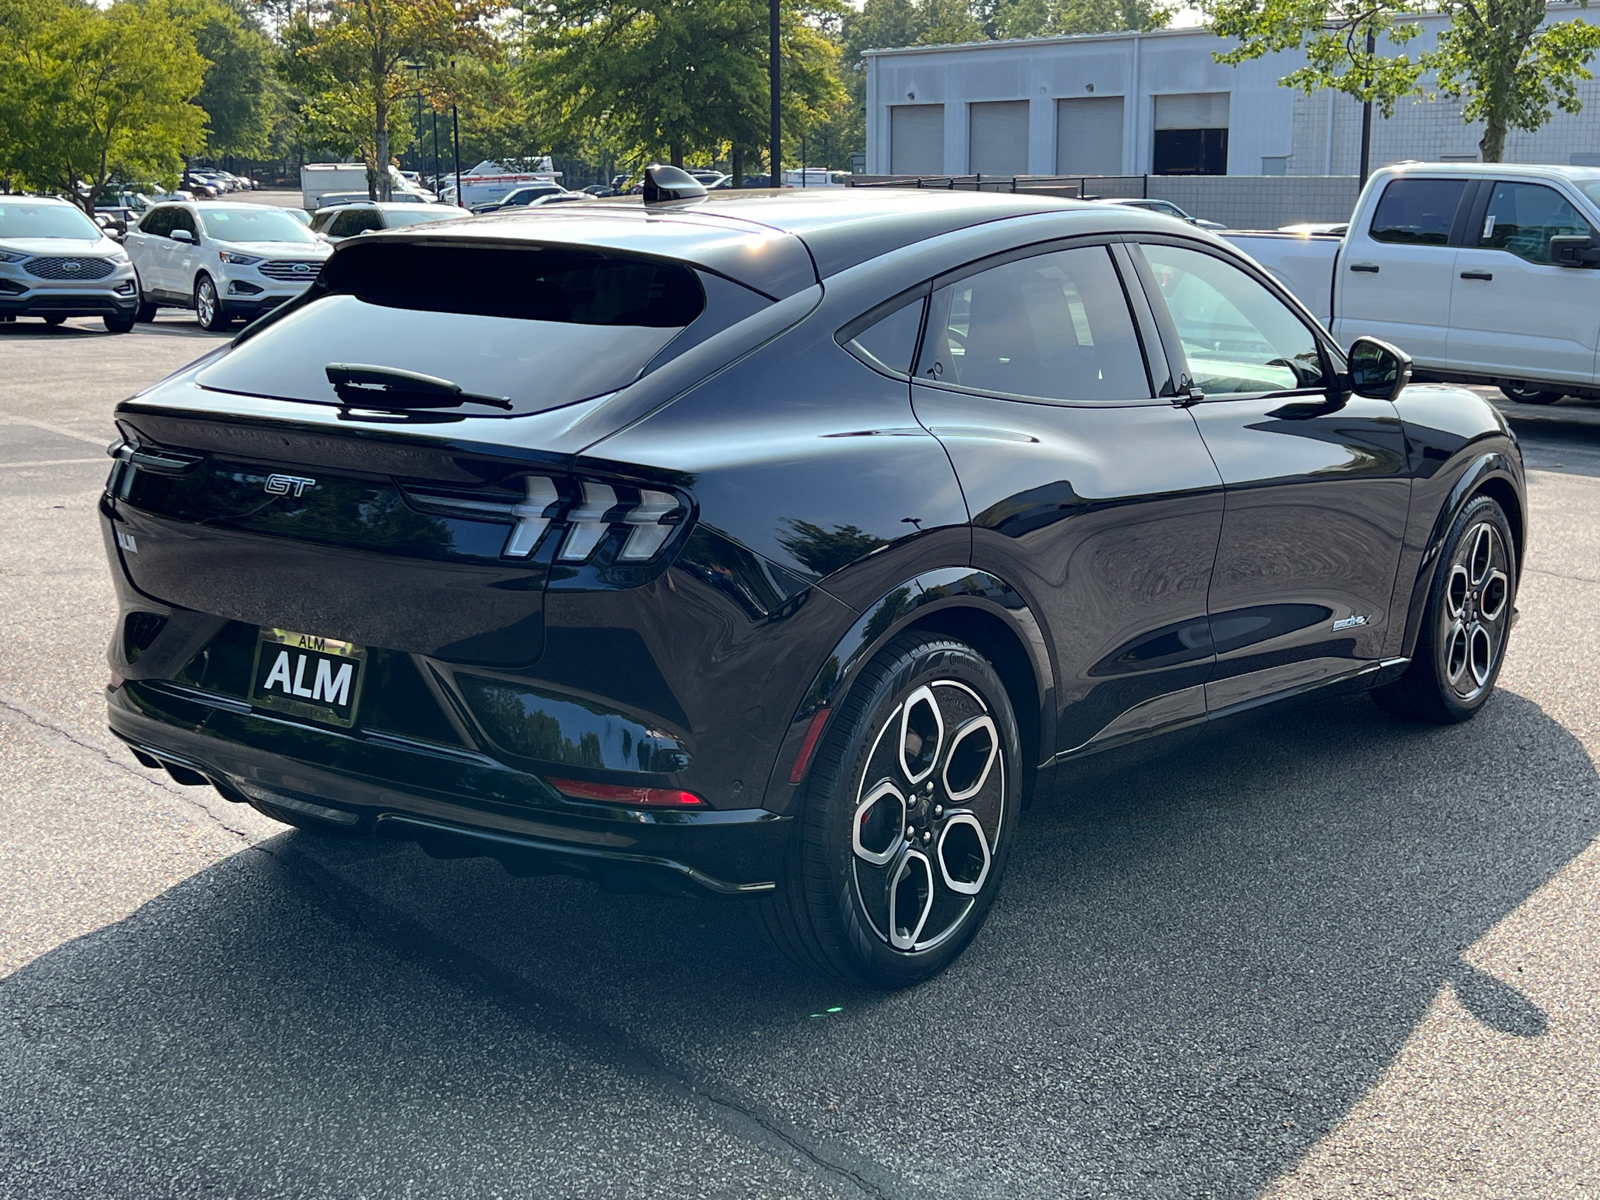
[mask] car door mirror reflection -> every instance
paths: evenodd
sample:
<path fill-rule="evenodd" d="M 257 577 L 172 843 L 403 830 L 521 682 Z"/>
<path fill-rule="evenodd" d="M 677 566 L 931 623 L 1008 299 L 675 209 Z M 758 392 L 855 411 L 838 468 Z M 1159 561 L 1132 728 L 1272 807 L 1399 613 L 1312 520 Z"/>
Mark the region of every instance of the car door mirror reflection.
<path fill-rule="evenodd" d="M 1349 374 L 1350 388 L 1355 394 L 1369 398 L 1393 401 L 1410 381 L 1412 374 L 1412 360 L 1407 354 L 1392 345 L 1371 337 L 1362 336 L 1352 344 L 1349 354 Z"/>

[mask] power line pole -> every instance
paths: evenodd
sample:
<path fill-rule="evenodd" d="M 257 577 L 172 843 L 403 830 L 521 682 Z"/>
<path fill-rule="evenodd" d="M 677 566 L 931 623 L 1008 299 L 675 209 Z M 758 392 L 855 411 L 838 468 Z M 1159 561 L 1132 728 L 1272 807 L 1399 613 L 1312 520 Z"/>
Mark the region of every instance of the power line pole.
<path fill-rule="evenodd" d="M 770 182 L 773 187 L 781 187 L 781 68 L 780 27 L 780 0 L 769 0 L 769 71 L 771 102 L 770 127 Z"/>

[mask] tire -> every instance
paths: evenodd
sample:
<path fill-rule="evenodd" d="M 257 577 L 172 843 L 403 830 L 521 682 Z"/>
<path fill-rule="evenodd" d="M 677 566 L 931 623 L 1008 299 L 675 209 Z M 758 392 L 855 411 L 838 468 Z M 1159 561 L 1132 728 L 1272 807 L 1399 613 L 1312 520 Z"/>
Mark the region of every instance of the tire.
<path fill-rule="evenodd" d="M 1563 398 L 1565 393 L 1541 390 L 1527 385 L 1513 384 L 1501 386 L 1500 390 L 1509 399 L 1517 403 L 1539 405 L 1551 404 Z"/>
<path fill-rule="evenodd" d="M 940 972 L 964 950 L 988 914 L 1000 882 L 1020 812 L 1021 753 L 1016 721 L 1004 686 L 991 664 L 970 646 L 951 637 L 912 633 L 896 638 L 869 663 L 830 722 L 805 788 L 785 870 L 775 892 L 757 901 L 759 919 L 770 940 L 802 967 L 847 981 L 885 988 L 910 987 Z"/>
<path fill-rule="evenodd" d="M 212 279 L 208 274 L 203 272 L 196 278 L 193 295 L 193 303 L 199 325 L 207 331 L 218 332 L 226 330 L 232 323 L 231 318 L 226 315 Z"/>
<path fill-rule="evenodd" d="M 67 318 L 63 315 L 51 314 L 41 318 L 47 326 L 54 327 L 58 327 L 62 325 Z"/>
<path fill-rule="evenodd" d="M 1373 699 L 1389 713 L 1407 719 L 1440 724 L 1460 723 L 1475 715 L 1492 694 L 1504 657 L 1514 608 L 1517 568 L 1512 532 L 1501 506 L 1490 497 L 1480 495 L 1469 501 L 1452 524 L 1428 598 L 1411 664 L 1401 678 L 1372 692 Z"/>
<path fill-rule="evenodd" d="M 106 330 L 111 333 L 120 334 L 132 331 L 137 319 L 135 315 L 117 316 L 106 315 L 102 318 Z"/>

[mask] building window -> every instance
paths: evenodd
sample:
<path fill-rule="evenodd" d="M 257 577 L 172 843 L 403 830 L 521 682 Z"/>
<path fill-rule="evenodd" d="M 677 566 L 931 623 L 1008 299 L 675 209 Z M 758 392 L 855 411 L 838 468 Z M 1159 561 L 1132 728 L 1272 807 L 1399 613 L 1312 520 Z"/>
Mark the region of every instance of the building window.
<path fill-rule="evenodd" d="M 944 106 L 940 104 L 891 106 L 890 173 L 896 175 L 941 175 L 944 171 Z"/>
<path fill-rule="evenodd" d="M 1156 174 L 1227 175 L 1229 93 L 1197 94 L 1156 96 L 1152 171 Z"/>
<path fill-rule="evenodd" d="M 1262 156 L 1261 161 L 1261 175 L 1280 177 L 1287 175 L 1288 156 Z"/>
<path fill-rule="evenodd" d="M 974 103 L 969 105 L 969 169 L 971 173 L 1014 176 L 1028 173 L 1029 115 L 1029 101 L 1018 101 Z"/>
<path fill-rule="evenodd" d="M 1119 175 L 1123 169 L 1123 139 L 1124 99 L 1120 97 L 1081 97 L 1057 99 L 1056 172 L 1061 175 Z"/>

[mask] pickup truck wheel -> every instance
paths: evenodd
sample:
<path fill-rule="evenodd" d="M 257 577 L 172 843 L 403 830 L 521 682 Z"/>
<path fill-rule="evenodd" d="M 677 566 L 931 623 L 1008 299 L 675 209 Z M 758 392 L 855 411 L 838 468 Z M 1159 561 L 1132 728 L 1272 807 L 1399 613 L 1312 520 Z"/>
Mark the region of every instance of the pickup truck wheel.
<path fill-rule="evenodd" d="M 1486 703 L 1497 681 L 1513 617 L 1517 569 L 1510 525 L 1497 501 L 1481 494 L 1469 502 L 1457 517 L 1442 553 L 1418 634 L 1412 662 L 1399 680 L 1373 690 L 1372 699 L 1393 715 L 1429 723 L 1450 724 L 1468 720 Z"/>
<path fill-rule="evenodd" d="M 800 965 L 834 977 L 884 988 L 908 987 L 935 975 L 959 955 L 988 915 L 1009 851 L 1020 809 L 1021 753 L 1016 721 L 1004 685 L 988 661 L 969 645 L 949 637 L 912 632 L 890 642 L 868 665 L 832 718 L 809 774 L 786 868 L 775 892 L 758 900 L 758 916 L 771 941 Z"/>
<path fill-rule="evenodd" d="M 1509 399 L 1517 403 L 1541 405 L 1551 404 L 1563 398 L 1564 393 L 1540 390 L 1526 385 L 1514 384 L 1501 386 L 1500 390 Z"/>

